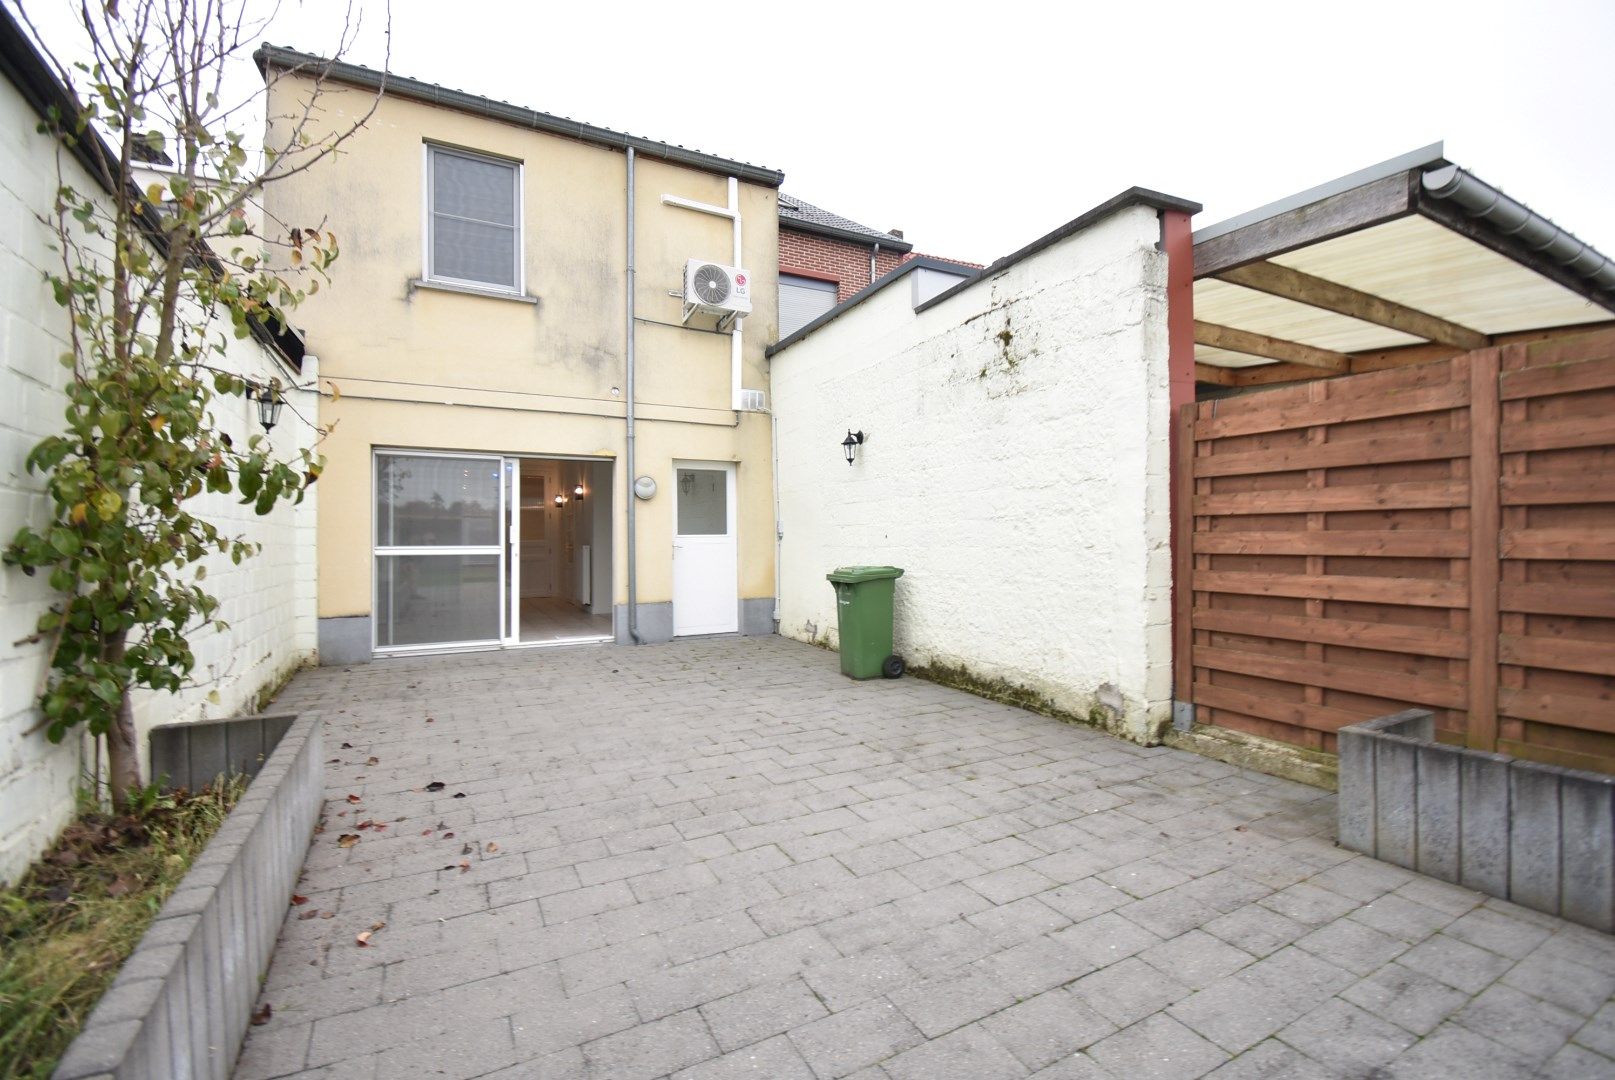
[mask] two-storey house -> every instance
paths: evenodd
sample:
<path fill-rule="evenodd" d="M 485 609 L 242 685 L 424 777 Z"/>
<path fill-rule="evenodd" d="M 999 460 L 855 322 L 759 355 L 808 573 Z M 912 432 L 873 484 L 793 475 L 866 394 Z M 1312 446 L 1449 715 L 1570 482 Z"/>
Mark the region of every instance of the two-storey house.
<path fill-rule="evenodd" d="M 678 635 L 773 631 L 776 545 L 765 346 L 777 338 L 778 172 L 392 75 L 266 45 L 256 55 L 269 86 L 270 125 L 300 122 L 332 132 L 375 110 L 340 153 L 265 192 L 270 218 L 336 232 L 342 251 L 331 280 L 296 313 L 319 367 L 327 469 L 319 485 L 318 582 L 321 660 L 331 664 L 408 651 L 521 646 L 578 640 L 659 641 Z M 318 88 L 319 109 L 303 108 Z"/>

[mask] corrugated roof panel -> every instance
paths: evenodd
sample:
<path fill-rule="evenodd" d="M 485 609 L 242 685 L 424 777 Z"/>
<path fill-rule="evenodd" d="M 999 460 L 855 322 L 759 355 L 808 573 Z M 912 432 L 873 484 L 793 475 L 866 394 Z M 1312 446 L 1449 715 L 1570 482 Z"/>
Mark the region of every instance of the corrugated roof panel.
<path fill-rule="evenodd" d="M 1293 251 L 1270 260 L 1277 263 L 1420 310 L 1489 335 L 1608 320 L 1609 313 L 1557 284 L 1427 218 L 1414 215 Z"/>

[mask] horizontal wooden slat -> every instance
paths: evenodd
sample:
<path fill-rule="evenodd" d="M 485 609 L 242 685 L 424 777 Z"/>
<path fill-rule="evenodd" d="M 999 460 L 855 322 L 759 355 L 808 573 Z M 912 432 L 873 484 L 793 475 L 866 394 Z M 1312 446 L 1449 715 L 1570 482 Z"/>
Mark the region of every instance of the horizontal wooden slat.
<path fill-rule="evenodd" d="M 1301 399 L 1277 405 L 1264 404 L 1260 395 L 1217 401 L 1215 415 L 1196 422 L 1195 437 L 1201 440 L 1390 416 L 1411 415 L 1462 407 L 1468 403 L 1468 382 L 1456 381 L 1412 388 L 1404 391 L 1361 397 L 1346 395 L 1316 403 Z M 1362 377 L 1379 378 L 1382 373 Z"/>
<path fill-rule="evenodd" d="M 1504 530 L 1500 533 L 1500 552 L 1503 558 L 1526 559 L 1577 560 L 1615 560 L 1615 534 L 1592 532 L 1586 529 L 1564 528 L 1560 529 L 1538 529 Z"/>
<path fill-rule="evenodd" d="M 1288 575 L 1265 573 L 1225 571 L 1196 571 L 1193 583 L 1193 590 L 1237 594 L 1326 599 L 1451 608 L 1464 606 L 1467 594 L 1466 583 L 1446 580 L 1330 575 Z"/>
<path fill-rule="evenodd" d="M 1601 503 L 1615 502 L 1615 479 L 1595 471 L 1591 474 L 1502 476 L 1500 492 L 1504 505 L 1543 505 Z"/>
<path fill-rule="evenodd" d="M 1464 633 L 1450 629 L 1223 609 L 1200 608 L 1193 611 L 1192 624 L 1195 629 L 1317 643 L 1458 659 L 1468 657 L 1468 640 Z"/>
<path fill-rule="evenodd" d="M 1282 449 L 1237 453 L 1217 453 L 1194 458 L 1194 475 L 1202 477 L 1299 471 L 1317 468 L 1414 461 L 1443 460 L 1469 456 L 1469 439 L 1465 432 L 1441 431 L 1407 436 L 1366 438 L 1311 444 Z"/>
<path fill-rule="evenodd" d="M 1397 483 L 1242 492 L 1196 496 L 1194 514 L 1207 516 L 1340 511 L 1443 508 L 1467 505 L 1467 484 L 1455 481 L 1420 481 Z"/>
<path fill-rule="evenodd" d="M 1589 753 L 1583 753 L 1551 746 L 1500 738 L 1498 742 L 1498 752 L 1519 758 L 1580 770 L 1610 773 L 1615 773 L 1615 757 Z"/>
<path fill-rule="evenodd" d="M 1615 642 L 1572 640 L 1556 637 L 1551 638 L 1522 636 L 1504 634 L 1499 636 L 1499 662 L 1507 664 L 1522 665 L 1553 670 L 1615 676 Z"/>
<path fill-rule="evenodd" d="M 1344 726 L 1370 718 L 1366 715 L 1330 707 L 1301 702 L 1292 702 L 1263 697 L 1240 690 L 1196 682 L 1193 686 L 1193 700 L 1195 704 L 1247 715 L 1311 730 L 1333 732 Z"/>
<path fill-rule="evenodd" d="M 1615 700 L 1585 697 L 1544 691 L 1504 687 L 1498 691 L 1500 715 L 1542 722 L 1558 726 L 1615 734 Z"/>
<path fill-rule="evenodd" d="M 1467 689 L 1462 683 L 1388 670 L 1364 668 L 1299 658 L 1291 658 L 1253 652 L 1201 646 L 1195 649 L 1194 666 L 1307 685 L 1319 686 L 1394 700 L 1430 706 L 1461 709 L 1467 706 Z"/>
<path fill-rule="evenodd" d="M 1615 416 L 1576 416 L 1506 425 L 1502 429 L 1500 435 L 1500 448 L 1503 453 L 1575 448 L 1615 444 Z"/>
<path fill-rule="evenodd" d="M 1455 530 L 1295 530 L 1291 531 L 1233 531 L 1201 532 L 1194 535 L 1193 550 L 1200 553 L 1220 554 L 1321 555 L 1352 556 L 1459 558 L 1468 554 L 1468 534 Z"/>
<path fill-rule="evenodd" d="M 1499 383 L 1501 399 L 1505 401 L 1615 387 L 1615 359 L 1604 358 L 1522 369 L 1502 372 Z"/>
<path fill-rule="evenodd" d="M 1512 583 L 1505 580 L 1500 587 L 1500 608 L 1505 612 L 1609 618 L 1615 618 L 1615 589 L 1569 584 Z"/>

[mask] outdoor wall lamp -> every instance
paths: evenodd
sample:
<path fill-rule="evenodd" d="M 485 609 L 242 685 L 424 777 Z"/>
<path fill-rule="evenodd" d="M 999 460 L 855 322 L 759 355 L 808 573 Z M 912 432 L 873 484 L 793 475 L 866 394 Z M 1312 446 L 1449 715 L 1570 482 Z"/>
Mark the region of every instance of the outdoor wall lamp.
<path fill-rule="evenodd" d="M 584 500 L 585 496 L 585 491 L 583 485 L 580 483 L 573 488 L 573 494 L 576 501 L 580 502 Z"/>
<path fill-rule="evenodd" d="M 865 440 L 865 434 L 861 431 L 854 432 L 849 429 L 846 437 L 841 444 L 847 463 L 851 466 L 854 462 L 858 448 Z"/>
<path fill-rule="evenodd" d="M 277 380 L 262 384 L 248 383 L 247 396 L 257 404 L 259 422 L 267 434 L 278 422 L 284 403 Z"/>
<path fill-rule="evenodd" d="M 554 504 L 557 509 L 563 507 L 567 500 L 563 494 L 557 494 L 554 498 Z"/>

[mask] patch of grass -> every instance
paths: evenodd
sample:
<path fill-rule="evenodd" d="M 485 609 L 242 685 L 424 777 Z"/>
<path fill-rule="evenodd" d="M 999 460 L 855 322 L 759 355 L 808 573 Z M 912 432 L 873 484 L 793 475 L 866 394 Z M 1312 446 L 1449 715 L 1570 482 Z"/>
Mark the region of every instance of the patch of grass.
<path fill-rule="evenodd" d="M 131 814 L 113 815 L 88 807 L 17 887 L 0 892 L 0 1076 L 46 1079 L 126 959 L 194 860 L 244 792 L 247 779 L 238 777 L 195 794 L 159 795 L 154 789 L 142 794 Z"/>

